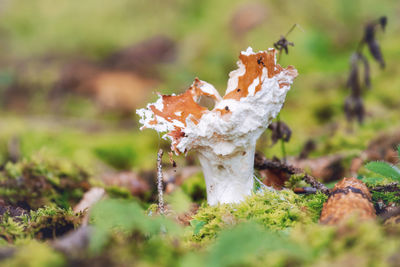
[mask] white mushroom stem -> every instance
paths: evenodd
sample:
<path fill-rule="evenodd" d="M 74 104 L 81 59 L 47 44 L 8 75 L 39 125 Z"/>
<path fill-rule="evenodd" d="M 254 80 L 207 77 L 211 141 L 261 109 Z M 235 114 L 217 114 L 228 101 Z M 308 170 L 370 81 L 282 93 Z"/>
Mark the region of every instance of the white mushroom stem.
<path fill-rule="evenodd" d="M 275 50 L 261 51 L 255 54 L 250 47 L 247 51 L 241 53 L 237 70 L 231 72 L 225 96 L 222 99 L 213 86 L 197 79 L 187 91 L 181 95 L 161 96 L 157 102 L 137 111 L 141 118 L 142 128 L 152 128 L 159 132 L 168 132 L 163 136 L 171 139 L 173 150 L 177 153 L 185 153 L 190 150 L 197 150 L 204 174 L 207 188 L 207 200 L 210 205 L 215 205 L 219 203 L 236 203 L 241 201 L 252 192 L 253 186 L 254 151 L 257 139 L 277 115 L 281 109 L 290 86 L 297 75 L 297 71 L 293 67 L 283 68 L 275 63 Z M 214 109 L 210 111 L 197 103 L 202 95 L 210 97 L 216 102 Z"/>
<path fill-rule="evenodd" d="M 254 154 L 255 146 L 250 146 L 243 150 L 239 150 L 232 154 L 224 156 L 217 155 L 211 150 L 202 149 L 198 151 L 198 155 L 203 171 L 205 179 L 207 191 L 207 201 L 209 205 L 215 205 L 219 203 L 236 203 L 242 201 L 247 196 L 251 194 L 253 187 Z"/>

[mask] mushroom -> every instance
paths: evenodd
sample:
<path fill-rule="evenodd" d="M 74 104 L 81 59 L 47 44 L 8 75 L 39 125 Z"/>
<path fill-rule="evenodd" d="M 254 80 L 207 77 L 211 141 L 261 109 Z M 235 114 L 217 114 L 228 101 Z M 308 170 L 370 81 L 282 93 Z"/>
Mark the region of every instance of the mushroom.
<path fill-rule="evenodd" d="M 172 140 L 171 148 L 176 154 L 185 153 L 190 150 L 196 150 L 204 174 L 207 190 L 207 200 L 209 205 L 215 205 L 219 203 L 237 203 L 241 201 L 253 191 L 253 184 L 254 157 L 256 141 L 280 111 L 290 86 L 297 75 L 297 71 L 294 67 L 290 66 L 285 69 L 276 63 L 276 51 L 272 49 L 255 53 L 250 46 L 246 51 L 241 52 L 237 63 L 238 69 L 230 73 L 226 93 L 223 99 L 212 85 L 196 78 L 188 90 L 179 95 L 159 95 L 159 99 L 154 103 L 148 104 L 146 108 L 137 110 L 137 114 L 141 117 L 140 123 L 144 125 L 140 129 L 150 128 L 160 132 L 167 132 L 163 137 Z M 215 104 L 214 108 L 210 110 L 198 104 L 201 97 L 208 97 L 214 100 Z"/>

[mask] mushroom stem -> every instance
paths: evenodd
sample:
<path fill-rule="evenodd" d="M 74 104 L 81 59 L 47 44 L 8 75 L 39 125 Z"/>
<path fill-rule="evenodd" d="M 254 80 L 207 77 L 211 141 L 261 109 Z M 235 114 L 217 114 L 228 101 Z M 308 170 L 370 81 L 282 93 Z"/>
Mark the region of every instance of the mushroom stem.
<path fill-rule="evenodd" d="M 251 194 L 253 187 L 254 154 L 255 148 L 255 144 L 242 149 L 237 150 L 230 154 L 224 155 L 215 154 L 212 149 L 200 149 L 198 155 L 203 170 L 207 191 L 207 201 L 209 205 L 215 205 L 219 203 L 237 203 L 243 200 L 247 196 Z"/>

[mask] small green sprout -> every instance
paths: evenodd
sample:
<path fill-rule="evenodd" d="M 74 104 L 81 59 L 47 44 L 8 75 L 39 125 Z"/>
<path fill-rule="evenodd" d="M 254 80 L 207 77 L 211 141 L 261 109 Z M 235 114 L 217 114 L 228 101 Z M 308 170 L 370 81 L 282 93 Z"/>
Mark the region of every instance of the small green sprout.
<path fill-rule="evenodd" d="M 370 162 L 364 166 L 368 169 L 373 172 L 381 175 L 387 178 L 400 182 L 400 168 L 394 165 L 387 162 L 380 161 L 376 161 L 374 162 Z M 399 144 L 397 151 L 398 149 L 398 154 L 400 158 L 400 146 Z"/>

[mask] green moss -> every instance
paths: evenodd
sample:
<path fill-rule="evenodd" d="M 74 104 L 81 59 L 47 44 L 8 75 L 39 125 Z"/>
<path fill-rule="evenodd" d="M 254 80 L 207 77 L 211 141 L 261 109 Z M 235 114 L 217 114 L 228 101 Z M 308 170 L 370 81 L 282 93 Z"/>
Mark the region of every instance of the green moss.
<path fill-rule="evenodd" d="M 383 201 L 386 205 L 390 203 L 395 203 L 399 204 L 400 202 L 400 192 L 383 192 L 373 191 L 372 189 L 371 193 L 373 202 L 376 203 L 379 201 Z"/>
<path fill-rule="evenodd" d="M 117 169 L 122 170 L 126 170 L 130 169 L 133 165 L 137 156 L 137 152 L 131 147 L 123 145 L 114 145 L 104 146 L 104 145 L 94 149 L 95 154 L 102 160 L 111 166 Z"/>
<path fill-rule="evenodd" d="M 62 255 L 52 249 L 46 244 L 34 241 L 32 241 L 25 245 L 17 249 L 17 250 L 13 257 L 6 260 L 0 262 L 0 266 L 25 266 L 30 267 L 57 266 L 64 266 L 65 264 L 64 260 Z"/>
<path fill-rule="evenodd" d="M 0 221 L 0 244 L 3 244 L 12 243 L 16 240 L 25 238 L 27 236 L 26 235 L 24 231 L 24 225 L 21 223 L 14 220 L 8 214 L 4 214 L 6 215 L 3 215 Z"/>
<path fill-rule="evenodd" d="M 372 188 L 378 186 L 383 186 L 389 184 L 393 182 L 394 181 L 388 178 L 380 177 L 372 177 L 368 176 L 366 177 L 360 176 L 362 177 L 362 181 L 366 184 L 367 187 Z"/>
<path fill-rule="evenodd" d="M 29 160 L 24 160 L 18 163 L 7 163 L 4 170 L 0 174 L 0 198 L 4 201 L 6 205 L 18 206 L 30 210 L 35 210 L 46 205 L 56 205 L 65 209 L 75 204 L 82 198 L 84 191 L 88 190 L 90 186 L 88 173 L 78 166 L 68 161 L 44 159 L 40 157 L 35 157 Z"/>
<path fill-rule="evenodd" d="M 400 185 L 398 185 L 399 190 L 395 192 L 385 191 L 378 191 L 374 190 L 375 187 L 384 186 L 393 183 L 393 180 L 389 179 L 390 178 L 374 177 L 365 177 L 361 180 L 366 184 L 370 191 L 372 196 L 372 200 L 375 205 L 381 205 L 379 204 L 382 200 L 385 205 L 395 203 L 399 204 L 400 202 Z"/>
<path fill-rule="evenodd" d="M 304 175 L 304 173 L 299 173 L 301 174 L 295 174 L 290 176 L 289 180 L 285 182 L 285 187 L 288 188 L 292 189 L 296 187 L 302 187 L 308 185 L 303 181 Z"/>
<path fill-rule="evenodd" d="M 303 195 L 301 198 L 304 204 L 308 209 L 311 219 L 314 223 L 318 221 L 324 204 L 328 198 L 329 197 L 322 193 L 316 193 L 318 194 Z"/>
<path fill-rule="evenodd" d="M 41 208 L 36 211 L 31 211 L 29 215 L 23 215 L 23 222 L 27 225 L 26 230 L 27 234 L 37 239 L 53 239 L 66 233 L 72 230 L 77 228 L 80 224 L 83 218 L 83 214 L 81 213 L 75 214 L 71 209 L 67 210 L 61 209 L 59 208 L 48 207 L 44 208 Z"/>
<path fill-rule="evenodd" d="M 185 180 L 181 186 L 182 189 L 184 193 L 185 193 L 191 197 L 193 201 L 198 202 L 204 201 L 205 198 L 206 200 L 206 186 L 204 178 L 202 173 L 198 173 L 198 174 Z"/>
<path fill-rule="evenodd" d="M 78 227 L 82 221 L 83 215 L 82 213 L 75 214 L 71 209 L 67 210 L 54 207 L 45 207 L 20 216 L 12 217 L 6 212 L 0 219 L 0 240 L 3 240 L 4 242 L 13 243 L 23 239 L 29 239 L 33 238 L 41 240 L 54 238 L 62 235 Z"/>
<path fill-rule="evenodd" d="M 197 214 L 193 217 L 192 224 L 194 232 L 193 235 L 193 240 L 198 241 L 209 240 L 215 238 L 221 229 L 233 226 L 242 221 L 252 220 L 272 230 L 281 230 L 292 227 L 298 223 L 311 223 L 315 214 L 320 207 L 317 203 L 321 202 L 320 195 L 308 208 L 306 204 L 308 199 L 297 195 L 291 191 L 287 190 L 281 191 L 266 191 L 254 194 L 242 202 L 238 204 L 210 206 L 204 205 L 200 208 Z"/>
<path fill-rule="evenodd" d="M 329 226 L 317 224 L 298 224 L 288 231 L 278 231 L 272 232 L 265 228 L 253 223 L 243 223 L 230 229 L 224 229 L 209 249 L 194 252 L 185 256 L 182 260 L 185 265 L 196 266 L 229 266 L 233 265 L 242 266 L 332 266 L 341 265 L 348 266 L 352 265 L 361 266 L 392 266 L 397 260 L 396 256 L 400 247 L 400 228 L 386 229 L 376 221 L 362 222 L 352 219 L 339 226 Z"/>
<path fill-rule="evenodd" d="M 126 188 L 115 186 L 107 186 L 105 189 L 108 196 L 112 198 L 118 198 L 129 199 L 133 199 L 133 197 L 130 191 Z"/>
<path fill-rule="evenodd" d="M 356 261 L 357 265 L 370 266 L 385 266 L 396 253 L 400 246 L 399 232 L 388 232 L 380 225 L 374 221 L 360 223 L 359 221 L 352 219 L 339 227 L 335 226 L 313 225 L 295 227 L 290 236 L 291 240 L 299 244 L 312 250 L 312 257 L 308 259 L 309 264 L 311 262 L 317 266 L 326 265 L 326 264 L 335 265 L 346 262 L 348 263 Z"/>

